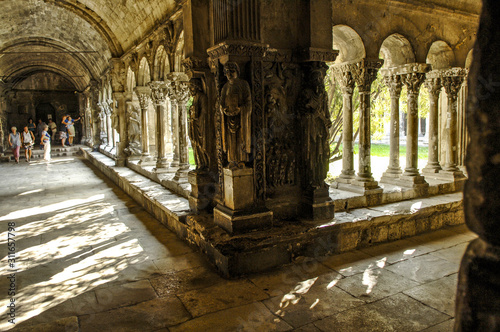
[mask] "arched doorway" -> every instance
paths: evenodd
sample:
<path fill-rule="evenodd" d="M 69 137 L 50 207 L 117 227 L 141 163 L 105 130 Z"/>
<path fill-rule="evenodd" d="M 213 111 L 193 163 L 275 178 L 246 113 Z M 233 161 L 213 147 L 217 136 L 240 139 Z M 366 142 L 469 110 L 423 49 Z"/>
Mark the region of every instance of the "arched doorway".
<path fill-rule="evenodd" d="M 43 122 L 48 123 L 48 120 L 51 119 L 55 121 L 56 112 L 54 107 L 49 103 L 45 102 L 41 103 L 36 106 L 36 121 L 37 123 L 40 118 Z"/>

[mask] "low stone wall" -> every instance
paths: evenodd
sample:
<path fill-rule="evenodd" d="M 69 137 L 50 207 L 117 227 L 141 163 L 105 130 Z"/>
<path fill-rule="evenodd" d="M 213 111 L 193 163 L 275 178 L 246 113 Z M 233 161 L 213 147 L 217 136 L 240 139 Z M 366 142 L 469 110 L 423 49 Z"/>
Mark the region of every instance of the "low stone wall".
<path fill-rule="evenodd" d="M 337 212 L 334 219 L 320 222 L 302 220 L 283 222 L 276 221 L 271 229 L 239 235 L 231 236 L 214 224 L 212 214 L 194 215 L 190 213 L 188 199 L 175 194 L 156 182 L 126 167 L 116 167 L 113 160 L 88 148 L 82 148 L 83 156 L 167 227 L 205 254 L 223 276 L 229 277 L 249 273 L 259 272 L 290 263 L 300 256 L 315 257 L 344 252 L 384 242 L 397 240 L 449 226 L 464 224 L 464 219 L 461 193 L 453 193 L 431 197 L 414 199 L 371 207 L 354 209 L 342 212 Z"/>

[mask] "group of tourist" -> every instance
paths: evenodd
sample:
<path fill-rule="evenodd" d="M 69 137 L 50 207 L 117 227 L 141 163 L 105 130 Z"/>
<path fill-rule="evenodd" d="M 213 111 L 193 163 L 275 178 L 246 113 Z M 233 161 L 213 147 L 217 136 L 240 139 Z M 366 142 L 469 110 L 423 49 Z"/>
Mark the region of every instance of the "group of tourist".
<path fill-rule="evenodd" d="M 57 132 L 57 126 L 50 118 L 48 125 L 40 119 L 37 127 L 32 118 L 30 118 L 27 125 L 26 125 L 20 134 L 15 126 L 12 127 L 8 139 L 9 144 L 13 152 L 16 163 L 19 163 L 20 151 L 21 146 L 24 146 L 25 152 L 26 162 L 30 162 L 32 155 L 32 149 L 38 139 L 44 151 L 44 160 L 50 163 L 51 141 L 54 140 Z M 66 138 L 68 141 L 68 145 L 72 147 L 75 133 L 74 123 L 80 120 L 80 118 L 73 120 L 70 115 L 65 115 L 62 119 L 60 127 L 59 138 L 61 139 L 62 147 L 66 147 Z"/>

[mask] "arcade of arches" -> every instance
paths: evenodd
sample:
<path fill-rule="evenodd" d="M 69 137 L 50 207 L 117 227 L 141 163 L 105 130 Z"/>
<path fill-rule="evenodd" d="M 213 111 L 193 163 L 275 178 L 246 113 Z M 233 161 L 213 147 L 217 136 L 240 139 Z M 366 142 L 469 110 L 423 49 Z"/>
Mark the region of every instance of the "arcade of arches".
<path fill-rule="evenodd" d="M 468 142 L 485 143 L 472 136 L 481 130 L 468 131 L 468 82 L 479 51 L 474 49 L 482 7 L 480 0 L 429 0 L 417 2 L 408 0 L 307 0 L 153 0 L 147 1 L 73 0 L 2 0 L 0 6 L 0 153 L 8 155 L 7 136 L 11 126 L 23 127 L 29 118 L 60 121 L 65 113 L 81 119 L 76 139 L 84 156 L 166 226 L 209 258 L 223 276 L 257 273 L 293 262 L 297 256 L 311 257 L 348 251 L 464 223 L 463 200 L 445 201 L 463 190 L 468 176 L 477 180 L 480 170 L 465 166 Z M 391 97 L 386 109 L 390 150 L 389 164 L 380 179 L 373 177 L 371 151 L 371 114 L 372 83 L 380 76 Z M 342 95 L 342 170 L 332 183 L 325 183 L 329 169 L 331 120 L 324 80 L 329 68 Z M 469 331 L 489 309 L 476 309 L 467 294 L 477 292 L 471 267 L 463 277 L 455 328 Z M 425 167 L 419 170 L 419 96 L 428 95 L 429 109 L 425 126 L 429 154 Z M 481 238 L 473 251 L 498 251 L 477 217 L 473 229 Z M 150 192 L 133 179 L 136 175 L 160 185 L 160 192 Z M 493 76 L 482 91 L 489 95 L 497 93 Z M 408 213 L 397 208 L 402 201 L 417 202 Z M 493 331 L 500 316 L 496 312 L 485 319 Z M 406 145 L 405 164 L 400 164 L 400 145 Z M 406 109 L 400 108 L 400 95 L 406 89 Z M 493 1 L 484 1 L 485 10 L 495 10 Z M 498 280 L 487 279 L 498 294 Z M 352 99 L 356 88 L 359 100 Z M 355 143 L 360 150 L 354 155 Z"/>

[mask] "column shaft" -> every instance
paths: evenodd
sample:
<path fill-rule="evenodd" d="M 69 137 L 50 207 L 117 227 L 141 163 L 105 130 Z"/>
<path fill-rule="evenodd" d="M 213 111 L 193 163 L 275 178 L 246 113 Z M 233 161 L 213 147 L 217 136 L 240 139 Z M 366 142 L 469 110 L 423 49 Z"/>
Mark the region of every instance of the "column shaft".
<path fill-rule="evenodd" d="M 187 136 L 187 119 L 186 100 L 179 100 L 178 107 L 178 111 L 179 121 L 178 119 L 179 127 L 178 126 L 179 133 L 179 161 L 181 168 L 189 168 L 189 156 Z"/>
<path fill-rule="evenodd" d="M 179 128 L 179 117 L 178 104 L 176 100 L 172 98 L 171 101 L 171 108 L 172 130 L 173 152 L 173 159 L 171 165 L 173 167 L 178 167 L 180 163 L 180 151 Z"/>
<path fill-rule="evenodd" d="M 373 181 L 371 170 L 371 128 L 370 105 L 370 92 L 368 91 L 359 92 L 360 99 L 360 113 L 359 136 L 359 167 L 358 174 L 356 179 L 359 181 Z"/>
<path fill-rule="evenodd" d="M 407 104 L 408 108 L 407 113 L 407 135 L 406 158 L 406 165 L 404 173 L 405 176 L 415 176 L 419 175 L 418 168 L 418 102 L 418 94 L 414 93 L 408 92 L 408 97 Z"/>
<path fill-rule="evenodd" d="M 439 77 L 433 77 L 435 76 L 433 72 L 427 74 L 428 79 L 424 82 L 429 93 L 429 113 L 428 117 L 429 125 L 429 132 L 428 161 L 427 165 L 422 171 L 426 173 L 437 173 L 441 168 L 439 161 L 438 146 L 439 145 L 438 138 L 439 129 L 438 125 L 439 111 L 439 98 L 442 85 Z"/>
<path fill-rule="evenodd" d="M 390 156 L 388 168 L 382 177 L 382 181 L 386 181 L 388 177 L 389 179 L 399 178 L 402 172 L 400 166 L 399 158 L 400 150 L 400 124 L 399 111 L 400 113 L 399 104 L 400 96 L 402 85 L 400 76 L 389 73 L 384 76 L 385 84 L 389 89 L 391 98 L 390 130 Z"/>

